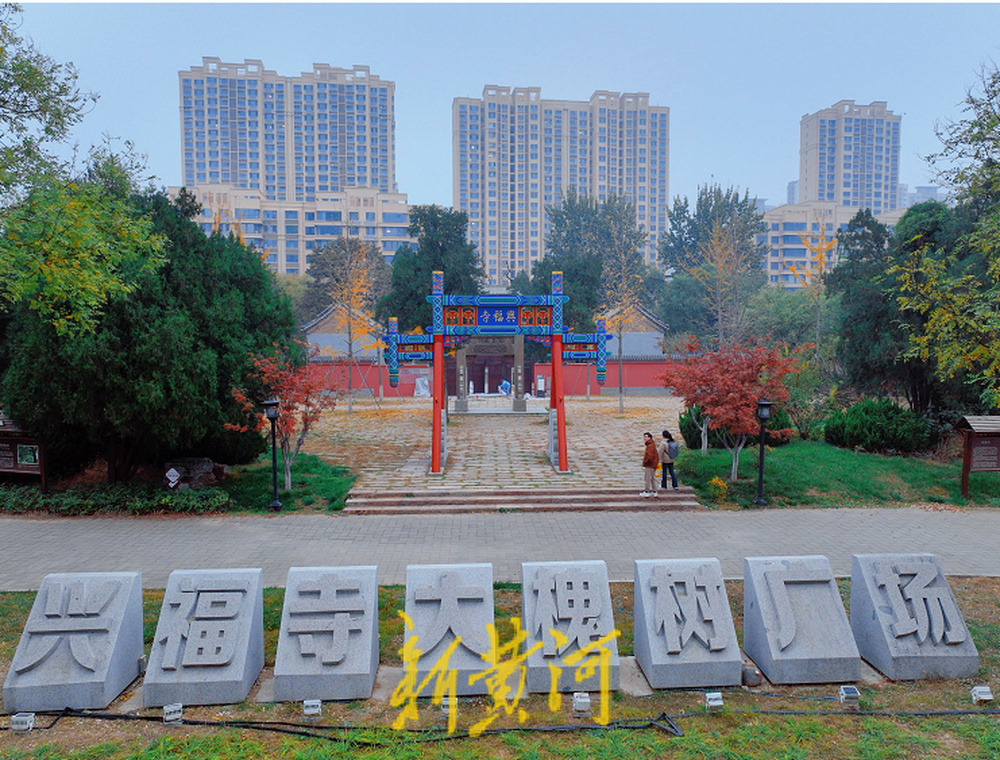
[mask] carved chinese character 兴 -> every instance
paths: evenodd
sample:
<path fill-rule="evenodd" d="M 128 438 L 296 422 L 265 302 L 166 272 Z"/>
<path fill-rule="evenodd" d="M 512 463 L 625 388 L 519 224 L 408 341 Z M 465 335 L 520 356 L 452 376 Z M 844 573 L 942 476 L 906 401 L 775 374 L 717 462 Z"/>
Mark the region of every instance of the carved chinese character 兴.
<path fill-rule="evenodd" d="M 722 614 L 722 607 L 726 602 L 722 586 L 716 581 L 707 579 L 703 567 L 699 567 L 697 572 L 693 570 L 673 572 L 662 566 L 657 566 L 653 570 L 649 585 L 656 595 L 654 626 L 657 633 L 663 632 L 669 654 L 679 654 L 693 636 L 712 652 L 726 649 L 728 638 L 725 626 L 718 624 Z"/>
<path fill-rule="evenodd" d="M 91 638 L 110 634 L 112 622 L 105 612 L 111 602 L 123 586 L 120 581 L 80 581 L 66 583 L 54 582 L 44 586 L 45 599 L 44 618 L 40 620 L 30 620 L 25 629 L 30 636 L 24 648 L 19 648 L 12 664 L 13 670 L 19 674 L 28 672 L 46 660 L 62 642 L 67 641 L 72 658 L 86 670 L 95 671 L 102 666 L 104 657 L 100 646 Z"/>
<path fill-rule="evenodd" d="M 963 619 L 946 584 L 938 584 L 938 567 L 931 563 L 880 564 L 876 574 L 876 584 L 884 591 L 890 607 L 893 620 L 890 627 L 894 636 L 898 638 L 913 634 L 921 645 L 928 639 L 935 645 L 943 643 L 951 645 L 963 643 L 968 635 Z"/>

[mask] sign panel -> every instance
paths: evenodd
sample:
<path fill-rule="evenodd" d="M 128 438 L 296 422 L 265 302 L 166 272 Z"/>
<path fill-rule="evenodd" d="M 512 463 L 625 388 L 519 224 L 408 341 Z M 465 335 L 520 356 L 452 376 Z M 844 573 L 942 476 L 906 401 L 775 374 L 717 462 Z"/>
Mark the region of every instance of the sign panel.
<path fill-rule="evenodd" d="M 986 437 L 974 436 L 971 443 L 971 472 L 991 472 L 1000 471 L 1000 436 L 990 436 Z"/>

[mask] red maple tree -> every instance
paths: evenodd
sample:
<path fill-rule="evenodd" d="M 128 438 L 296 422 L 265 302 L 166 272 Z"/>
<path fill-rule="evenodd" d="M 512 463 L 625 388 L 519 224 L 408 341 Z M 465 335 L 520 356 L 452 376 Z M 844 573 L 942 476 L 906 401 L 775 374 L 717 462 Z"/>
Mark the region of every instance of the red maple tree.
<path fill-rule="evenodd" d="M 753 341 L 714 351 L 703 351 L 697 341 L 687 344 L 687 354 L 684 361 L 670 364 L 661 376 L 665 386 L 684 398 L 686 407 L 699 406 L 704 416 L 703 425 L 720 432 L 723 443 L 732 456 L 731 481 L 738 479 L 738 458 L 749 437 L 759 432 L 760 422 L 756 415 L 758 401 L 764 399 L 777 403 L 788 401 L 789 393 L 784 383 L 785 376 L 797 370 L 794 354 L 782 345 L 768 345 Z M 780 434 L 792 431 L 770 431 Z"/>
<path fill-rule="evenodd" d="M 284 468 L 284 490 L 292 488 L 291 468 L 306 438 L 324 411 L 335 408 L 338 392 L 333 367 L 308 362 L 300 366 L 293 365 L 288 358 L 278 355 L 270 356 L 253 355 L 249 357 L 252 367 L 248 375 L 259 389 L 260 398 L 252 398 L 249 392 L 241 388 L 233 388 L 231 392 L 251 422 L 243 425 L 225 424 L 227 430 L 269 432 L 270 424 L 259 403 L 268 397 L 278 399 L 280 403 L 276 427 L 276 437 L 281 450 Z"/>

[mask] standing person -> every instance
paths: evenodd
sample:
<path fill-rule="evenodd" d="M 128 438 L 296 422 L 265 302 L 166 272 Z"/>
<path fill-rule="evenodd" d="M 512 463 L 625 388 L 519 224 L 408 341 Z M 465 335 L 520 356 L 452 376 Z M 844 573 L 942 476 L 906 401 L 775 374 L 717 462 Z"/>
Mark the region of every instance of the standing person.
<path fill-rule="evenodd" d="M 659 457 L 656 446 L 651 433 L 647 432 L 644 435 L 645 449 L 643 459 L 643 463 L 645 478 L 644 489 L 639 495 L 643 497 L 657 497 L 655 472 L 659 461 Z"/>
<path fill-rule="evenodd" d="M 667 489 L 667 474 L 669 470 L 673 489 L 678 489 L 678 480 L 674 468 L 674 462 L 679 451 L 679 443 L 675 441 L 672 435 L 668 430 L 663 430 L 662 435 L 663 440 L 658 446 L 659 460 L 662 466 L 662 479 L 661 488 Z"/>

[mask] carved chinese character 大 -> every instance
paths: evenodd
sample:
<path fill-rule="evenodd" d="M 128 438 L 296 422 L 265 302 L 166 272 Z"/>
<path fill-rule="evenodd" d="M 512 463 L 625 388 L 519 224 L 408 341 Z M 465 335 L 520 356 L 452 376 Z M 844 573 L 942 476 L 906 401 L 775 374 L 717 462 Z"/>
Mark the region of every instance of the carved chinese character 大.
<path fill-rule="evenodd" d="M 486 693 L 486 685 L 481 681 L 470 683 L 470 677 L 480 670 L 490 650 L 489 627 L 494 621 L 492 566 L 486 563 L 455 565 L 412 565 L 407 567 L 405 612 L 411 622 L 415 649 L 419 651 L 416 661 L 416 677 L 421 684 L 447 651 L 449 668 L 457 677 L 456 694 L 461 695 Z M 428 684 L 421 693 L 429 697 L 432 686 Z"/>

